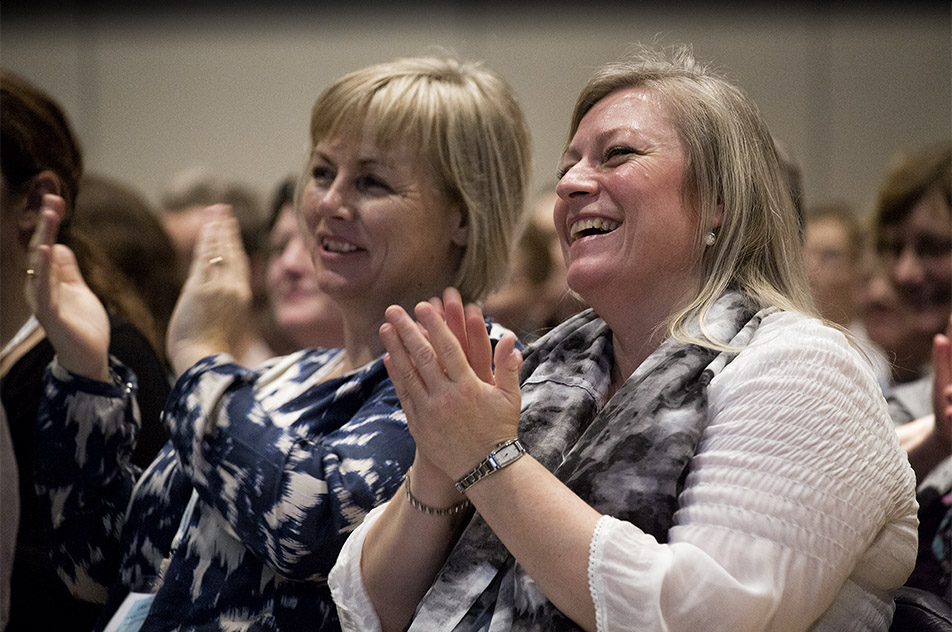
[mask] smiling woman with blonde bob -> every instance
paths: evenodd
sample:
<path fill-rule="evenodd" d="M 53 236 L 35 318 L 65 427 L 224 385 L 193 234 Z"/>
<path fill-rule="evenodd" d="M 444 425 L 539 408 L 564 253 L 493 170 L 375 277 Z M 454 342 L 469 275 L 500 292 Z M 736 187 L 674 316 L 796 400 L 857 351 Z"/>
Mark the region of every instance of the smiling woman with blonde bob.
<path fill-rule="evenodd" d="M 385 359 L 416 443 L 416 459 L 403 493 L 374 511 L 346 543 L 329 579 L 345 630 L 637 630 L 641 631 L 888 630 L 893 611 L 892 592 L 910 573 L 916 554 L 914 479 L 868 362 L 841 332 L 815 318 L 803 269 L 796 211 L 771 134 L 754 104 L 738 88 L 697 62 L 684 47 L 667 50 L 640 49 L 631 59 L 599 70 L 579 96 L 561 165 L 554 216 L 568 267 L 568 284 L 592 308 L 570 319 L 529 347 L 524 357 L 502 342 L 491 355 L 478 308 L 468 305 L 463 327 L 428 302 L 415 306 L 416 323 L 402 307 L 390 307 L 380 333 L 389 354 Z M 442 297 L 446 314 L 459 313 L 461 299 L 450 290 Z M 455 508 L 472 503 L 478 513 L 421 511 L 419 506 Z"/>
<path fill-rule="evenodd" d="M 233 352 L 249 310 L 248 266 L 235 220 L 226 207 L 208 207 L 188 280 L 169 325 L 168 353 L 178 377 L 164 414 L 172 439 L 143 475 L 129 465 L 127 451 L 135 439 L 137 408 L 129 369 L 107 357 L 102 340 L 87 334 L 103 316 L 75 269 L 75 259 L 54 240 L 62 200 L 47 199 L 31 256 L 37 273 L 30 291 L 59 356 L 44 384 L 49 399 L 37 427 L 60 452 L 51 454 L 39 478 L 54 524 L 57 563 L 73 589 L 109 596 L 110 614 L 121 602 L 146 604 L 142 632 L 193 630 L 212 632 L 335 630 L 339 627 L 326 579 L 342 543 L 369 511 L 400 488 L 414 455 L 413 442 L 383 361 L 384 345 L 377 333 L 389 305 L 412 306 L 457 283 L 468 301 L 477 301 L 502 281 L 521 217 L 530 164 L 528 127 L 512 91 L 501 78 L 478 63 L 415 57 L 375 65 L 346 74 L 321 94 L 312 108 L 309 158 L 295 195 L 298 221 L 313 260 L 317 285 L 339 305 L 345 342 L 342 349 L 305 349 L 251 368 L 237 365 Z M 484 322 L 483 336 L 500 341 L 506 330 Z M 154 576 L 145 593 L 138 587 Z"/>

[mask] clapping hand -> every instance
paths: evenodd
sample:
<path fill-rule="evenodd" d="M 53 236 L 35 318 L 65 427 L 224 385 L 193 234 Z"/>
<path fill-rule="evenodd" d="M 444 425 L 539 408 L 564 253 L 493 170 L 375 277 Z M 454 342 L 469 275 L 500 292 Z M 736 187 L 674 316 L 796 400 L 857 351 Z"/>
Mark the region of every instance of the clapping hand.
<path fill-rule="evenodd" d="M 464 308 L 458 291 L 451 288 L 444 293 L 442 310 L 437 302 L 419 303 L 415 310 L 419 326 L 399 306 L 391 306 L 386 313 L 387 322 L 381 326 L 380 335 L 387 350 L 385 364 L 405 412 L 419 452 L 451 478 L 459 478 L 500 442 L 516 437 L 521 400 L 519 381 L 521 355 L 515 348 L 515 337 L 509 333 L 499 341 L 493 353 L 481 311 L 473 304 Z"/>
<path fill-rule="evenodd" d="M 201 358 L 218 353 L 234 353 L 246 329 L 250 314 L 251 294 L 248 258 L 242 247 L 238 224 L 228 205 L 212 205 L 203 210 L 204 220 L 195 249 L 188 276 L 169 323 L 167 342 L 168 353 L 176 374 L 180 375 Z"/>
<path fill-rule="evenodd" d="M 67 246 L 55 242 L 65 207 L 65 201 L 59 196 L 47 194 L 43 196 L 40 217 L 29 247 L 29 269 L 26 287 L 26 298 L 50 342 L 56 351 L 60 365 L 72 373 L 101 381 L 109 381 L 108 353 L 110 332 L 108 316 L 104 306 L 86 284 L 80 272 L 75 255 Z"/>

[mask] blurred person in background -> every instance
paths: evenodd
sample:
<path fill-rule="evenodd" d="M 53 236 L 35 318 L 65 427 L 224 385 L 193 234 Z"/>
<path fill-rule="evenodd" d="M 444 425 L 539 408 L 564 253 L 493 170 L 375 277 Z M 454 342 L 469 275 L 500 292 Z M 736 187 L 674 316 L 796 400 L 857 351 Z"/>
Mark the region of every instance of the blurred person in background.
<path fill-rule="evenodd" d="M 821 316 L 851 331 L 871 361 L 877 379 L 885 390 L 893 380 L 892 368 L 880 344 L 889 341 L 881 339 L 876 343 L 870 340 L 865 328 L 864 316 L 868 317 L 879 335 L 884 336 L 893 331 L 898 331 L 902 324 L 890 322 L 894 312 L 886 302 L 886 296 L 881 294 L 874 278 L 873 263 L 863 222 L 856 211 L 846 202 L 834 202 L 809 207 L 803 216 L 804 257 L 811 293 Z"/>
<path fill-rule="evenodd" d="M 49 96 L 27 80 L 7 70 L 0 70 L 0 260 L 0 376 L 0 399 L 7 415 L 18 472 L 20 515 L 11 585 L 10 631 L 88 631 L 102 606 L 72 596 L 51 562 L 50 525 L 61 518 L 56 509 L 48 513 L 39 501 L 34 484 L 36 467 L 50 458 L 51 445 L 39 442 L 36 429 L 39 410 L 47 401 L 41 378 L 54 357 L 54 346 L 27 303 L 24 288 L 35 282 L 35 271 L 29 263 L 31 241 L 39 222 L 43 195 L 56 194 L 64 200 L 63 221 L 58 241 L 71 247 L 92 292 L 104 304 L 109 319 L 104 326 L 110 337 L 109 354 L 131 367 L 138 379 L 130 379 L 125 388 L 136 394 L 142 419 L 131 428 L 132 435 L 152 436 L 163 432 L 160 417 L 170 386 L 165 368 L 144 332 L 155 326 L 148 308 L 120 273 L 113 269 L 95 242 L 72 230 L 70 225 L 83 168 L 82 153 L 70 123 L 60 106 Z M 139 445 L 131 443 L 125 456 L 137 467 L 148 465 L 156 454 L 156 448 L 146 439 Z M 85 457 L 81 449 L 76 458 Z"/>
<path fill-rule="evenodd" d="M 846 328 L 853 328 L 857 316 L 857 297 L 862 279 L 865 240 L 861 222 L 854 210 L 845 203 L 831 203 L 808 208 L 806 213 L 804 255 L 811 292 L 821 316 Z"/>
<path fill-rule="evenodd" d="M 174 245 L 159 219 L 157 212 L 140 192 L 120 180 L 98 174 L 87 174 L 82 178 L 73 219 L 73 229 L 95 237 L 105 254 L 133 285 L 147 305 L 155 321 L 154 331 L 149 333 L 155 347 L 166 363 L 165 339 L 168 323 L 185 279 L 185 271 L 179 263 Z"/>
<path fill-rule="evenodd" d="M 5 630 L 9 619 L 10 599 L 10 582 L 12 573 L 20 511 L 17 467 L 4 406 L 0 405 L 0 631 Z"/>
<path fill-rule="evenodd" d="M 249 270 L 252 295 L 252 317 L 247 321 L 245 332 L 235 351 L 236 359 L 245 366 L 255 366 L 273 355 L 260 325 L 267 321 L 268 300 L 266 288 L 267 244 L 267 220 L 260 196 L 253 188 L 238 180 L 226 177 L 204 167 L 194 167 L 183 170 L 172 177 L 160 195 L 160 212 L 163 225 L 175 245 L 181 265 L 186 268 L 192 260 L 193 252 L 202 222 L 202 209 L 213 204 L 226 204 L 230 206 L 240 228 L 242 243 L 249 259 Z"/>
<path fill-rule="evenodd" d="M 854 331 L 859 333 L 858 337 L 869 342 L 868 354 L 873 362 L 884 393 L 888 394 L 893 418 L 903 422 L 928 414 L 931 383 L 928 376 L 931 371 L 933 333 L 916 328 L 912 307 L 901 301 L 882 264 L 874 254 L 868 254 L 864 266 L 864 274 L 857 296 L 857 319 L 860 325 Z"/>
<path fill-rule="evenodd" d="M 546 321 L 557 324 L 587 308 L 580 296 L 569 288 L 566 278 L 567 269 L 561 243 L 558 236 L 554 222 L 554 207 L 558 197 L 554 184 L 536 196 L 531 209 L 530 222 L 536 226 L 544 237 L 549 249 L 551 266 L 545 292 L 546 310 L 550 315 Z"/>
<path fill-rule="evenodd" d="M 893 352 L 905 361 L 905 380 L 894 385 L 887 395 L 894 423 L 917 474 L 919 511 L 919 551 L 915 568 L 906 585 L 927 590 L 952 600 L 952 451 L 952 349 L 948 338 L 952 335 L 952 143 L 946 142 L 897 153 L 880 184 L 873 222 L 873 241 L 886 292 L 895 295 L 902 329 Z"/>
<path fill-rule="evenodd" d="M 274 355 L 284 355 L 304 348 L 338 348 L 344 345 L 342 316 L 337 305 L 318 285 L 313 261 L 299 222 L 294 200 L 296 178 L 289 178 L 279 184 L 273 195 L 268 226 L 267 266 L 266 281 L 269 308 L 265 313 L 267 320 L 259 325 Z"/>
<path fill-rule="evenodd" d="M 531 342 L 562 321 L 557 320 L 556 303 L 552 301 L 551 283 L 556 265 L 553 261 L 547 237 L 536 223 L 529 223 L 525 228 L 514 253 L 509 275 L 505 285 L 487 298 L 483 306 L 484 313 L 514 331 L 523 342 Z"/>
<path fill-rule="evenodd" d="M 952 144 L 943 143 L 896 155 L 880 185 L 873 220 L 872 237 L 879 269 L 888 283 L 885 292 L 893 292 L 900 304 L 905 331 L 902 340 L 907 342 L 885 351 L 895 354 L 904 371 L 896 376 L 907 392 L 899 398 L 892 390 L 894 419 L 899 424 L 932 413 L 932 343 L 934 336 L 945 331 L 952 309 Z"/>

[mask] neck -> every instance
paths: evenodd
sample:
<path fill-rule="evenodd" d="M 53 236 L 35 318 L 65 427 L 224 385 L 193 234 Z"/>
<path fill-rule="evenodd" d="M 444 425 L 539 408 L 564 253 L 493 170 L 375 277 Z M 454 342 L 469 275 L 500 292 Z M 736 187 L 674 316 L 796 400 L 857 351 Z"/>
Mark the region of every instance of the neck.
<path fill-rule="evenodd" d="M 649 335 L 633 341 L 630 337 L 619 336 L 612 327 L 613 335 L 613 346 L 614 364 L 612 368 L 612 381 L 613 389 L 624 383 L 644 361 L 660 344 L 662 340 L 662 335 L 653 336 Z"/>
<path fill-rule="evenodd" d="M 673 287 L 667 296 L 655 296 L 648 300 L 634 300 L 636 307 L 632 307 L 633 299 L 619 300 L 618 296 L 610 296 L 606 299 L 597 302 L 593 299 L 587 302 L 606 323 L 612 331 L 615 368 L 622 381 L 626 380 L 658 347 L 667 335 L 667 325 L 671 317 L 688 304 L 692 295 L 690 287 L 678 292 Z"/>
<path fill-rule="evenodd" d="M 384 323 L 384 316 L 382 311 L 372 317 L 357 309 L 355 314 L 343 310 L 344 314 L 344 334 L 345 370 L 349 371 L 364 365 L 383 354 L 385 350 L 379 336 L 379 327 Z"/>
<path fill-rule="evenodd" d="M 619 310 L 605 310 L 606 314 L 596 307 L 596 311 L 609 326 L 612 332 L 615 369 L 623 381 L 629 377 L 661 343 L 666 335 L 665 325 L 670 314 L 661 310 L 640 309 L 636 310 L 626 308 Z"/>

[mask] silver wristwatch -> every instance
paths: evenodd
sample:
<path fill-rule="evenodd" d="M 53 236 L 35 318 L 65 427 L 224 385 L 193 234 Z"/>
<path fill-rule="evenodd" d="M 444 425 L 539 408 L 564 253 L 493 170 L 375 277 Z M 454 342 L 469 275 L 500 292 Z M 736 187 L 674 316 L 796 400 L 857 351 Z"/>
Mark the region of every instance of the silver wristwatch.
<path fill-rule="evenodd" d="M 501 443 L 484 459 L 468 473 L 458 480 L 455 484 L 457 490 L 461 494 L 478 481 L 510 464 L 522 456 L 527 451 L 518 439 L 513 439 L 508 441 Z"/>

